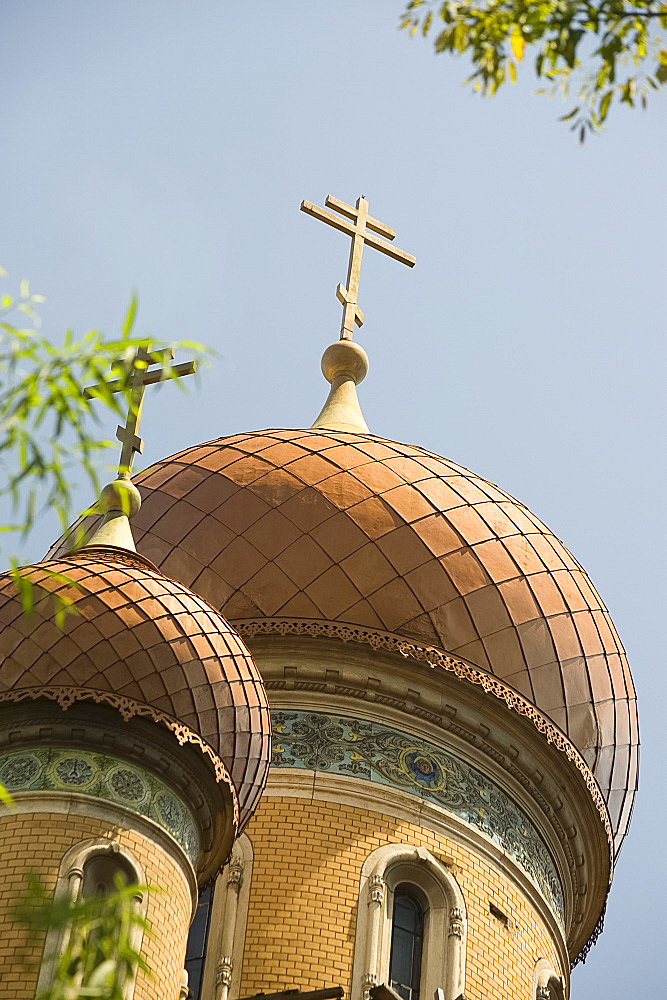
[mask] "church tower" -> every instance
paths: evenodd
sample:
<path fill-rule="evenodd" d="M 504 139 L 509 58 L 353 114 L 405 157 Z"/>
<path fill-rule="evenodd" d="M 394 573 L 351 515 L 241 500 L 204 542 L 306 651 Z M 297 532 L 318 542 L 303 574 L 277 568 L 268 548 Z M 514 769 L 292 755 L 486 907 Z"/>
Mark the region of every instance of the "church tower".
<path fill-rule="evenodd" d="M 85 965 L 83 942 L 101 932 L 56 921 L 57 909 L 108 897 L 107 918 L 114 924 L 109 941 L 117 959 L 121 937 L 146 965 L 115 981 L 125 1000 L 175 1000 L 189 996 L 184 960 L 188 929 L 198 906 L 199 889 L 217 875 L 256 807 L 267 773 L 270 756 L 270 720 L 265 690 L 248 648 L 215 608 L 181 583 L 164 575 L 147 557 L 136 552 L 130 521 L 140 509 L 141 497 L 129 478 L 134 452 L 142 450 L 138 430 L 144 386 L 165 376 L 159 355 L 140 351 L 134 360 L 132 405 L 126 426 L 118 430 L 123 446 L 118 480 L 103 489 L 99 504 L 103 520 L 85 546 L 0 577 L 0 781 L 13 800 L 0 814 L 0 870 L 4 879 L 0 899 L 0 998 L 28 1000 L 50 993 L 64 968 L 72 983 L 59 997 L 100 996 Z M 22 922 L 14 908 L 29 895 L 29 880 L 36 875 L 56 906 L 48 927 Z M 108 910 L 120 886 L 130 887 L 132 912 Z M 114 976 L 122 976 L 116 960 Z"/>
<path fill-rule="evenodd" d="M 252 651 L 271 702 L 274 758 L 262 800 L 224 871 L 206 889 L 190 939 L 189 962 L 204 970 L 193 991 L 195 1000 L 234 1000 L 289 990 L 366 1000 L 384 984 L 406 1000 L 476 1000 L 552 1000 L 569 997 L 570 966 L 585 957 L 600 931 L 615 859 L 629 824 L 637 778 L 638 735 L 635 695 L 623 648 L 601 599 L 580 564 L 539 519 L 505 491 L 447 458 L 370 433 L 360 411 L 356 387 L 369 368 L 366 354 L 351 338 L 364 317 L 357 301 L 362 252 L 367 245 L 411 267 L 415 259 L 393 246 L 394 230 L 370 216 L 363 196 L 353 207 L 330 197 L 324 209 L 304 201 L 302 209 L 352 238 L 347 284 L 337 286 L 344 313 L 340 339 L 324 353 L 323 371 L 332 388 L 320 416 L 309 429 L 269 429 L 210 440 L 165 459 L 135 479 L 143 501 L 133 523 L 139 553 L 221 612 Z"/>

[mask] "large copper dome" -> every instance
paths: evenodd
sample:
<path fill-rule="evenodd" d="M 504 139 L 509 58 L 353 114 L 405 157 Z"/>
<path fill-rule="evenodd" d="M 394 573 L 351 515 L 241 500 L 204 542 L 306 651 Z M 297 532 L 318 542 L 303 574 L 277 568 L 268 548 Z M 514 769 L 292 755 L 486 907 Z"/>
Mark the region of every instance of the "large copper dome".
<path fill-rule="evenodd" d="M 456 655 L 503 679 L 548 715 L 582 752 L 606 797 L 618 847 L 628 826 L 637 780 L 638 737 L 635 692 L 624 652 L 606 608 L 581 566 L 543 523 L 510 495 L 464 468 L 418 447 L 402 445 L 369 434 L 319 430 L 267 430 L 218 439 L 166 458 L 137 478 L 144 501 L 133 523 L 139 551 L 215 605 L 230 620 L 294 618 L 353 624 L 393 633 Z"/>
<path fill-rule="evenodd" d="M 238 802 L 239 830 L 248 822 L 265 783 L 270 759 L 270 718 L 263 684 L 247 647 L 216 610 L 180 583 L 168 579 L 143 557 L 123 550 L 89 547 L 76 554 L 26 567 L 20 575 L 32 583 L 35 606 L 31 615 L 25 614 L 13 577 L 9 572 L 0 576 L 0 701 L 19 701 L 40 696 L 56 700 L 65 708 L 81 699 L 109 705 L 126 718 L 143 716 L 168 725 L 180 743 L 195 741 L 210 758 L 220 780 L 231 782 Z M 54 614 L 65 602 L 69 608 L 62 625 L 55 622 Z"/>

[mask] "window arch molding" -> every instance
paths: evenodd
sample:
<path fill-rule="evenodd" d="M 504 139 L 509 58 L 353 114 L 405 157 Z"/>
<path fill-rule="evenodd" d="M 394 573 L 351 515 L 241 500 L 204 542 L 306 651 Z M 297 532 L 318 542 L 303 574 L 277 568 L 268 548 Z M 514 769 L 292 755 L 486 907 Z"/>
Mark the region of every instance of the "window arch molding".
<path fill-rule="evenodd" d="M 131 851 L 117 842 L 104 838 L 96 838 L 77 843 L 65 853 L 60 863 L 54 894 L 54 902 L 67 899 L 73 902 L 80 898 L 83 890 L 87 867 L 97 859 L 113 862 L 118 872 L 124 874 L 128 884 L 145 885 L 145 875 L 142 867 Z M 68 943 L 69 929 L 53 927 L 47 932 L 37 986 L 36 995 L 49 989 L 53 984 L 58 958 Z M 134 904 L 140 916 L 145 917 L 148 902 L 146 891 L 139 889 L 134 898 Z M 135 951 L 140 951 L 143 938 L 143 928 L 136 923 L 131 930 L 130 942 Z M 123 1000 L 132 1000 L 136 977 L 136 973 L 125 982 L 123 989 Z"/>
<path fill-rule="evenodd" d="M 462 892 L 452 873 L 425 848 L 402 844 L 390 844 L 377 849 L 366 859 L 361 872 L 354 964 L 351 995 L 353 1000 L 365 1000 L 371 987 L 380 983 L 388 983 L 394 896 L 397 886 L 409 886 L 424 906 L 424 936 L 421 978 L 421 997 L 430 998 L 438 988 L 444 989 L 444 1000 L 456 1000 L 465 990 L 466 910 Z"/>
<path fill-rule="evenodd" d="M 540 958 L 536 963 L 533 974 L 532 983 L 531 1000 L 565 1000 L 566 995 L 563 979 L 553 968 L 547 960 Z"/>

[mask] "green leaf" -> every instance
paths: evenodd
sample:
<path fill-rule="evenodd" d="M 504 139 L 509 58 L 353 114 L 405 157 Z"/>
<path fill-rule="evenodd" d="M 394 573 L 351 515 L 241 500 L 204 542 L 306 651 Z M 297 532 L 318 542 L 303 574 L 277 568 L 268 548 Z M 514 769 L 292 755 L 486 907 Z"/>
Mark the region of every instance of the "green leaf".
<path fill-rule="evenodd" d="M 433 0 L 428 5 L 418 2 L 408 2 L 403 22 L 413 35 L 420 25 L 425 36 L 432 25 L 432 16 L 435 10 L 444 26 L 434 39 L 434 51 L 467 55 L 473 68 L 465 82 L 479 93 L 492 97 L 506 81 L 514 82 L 517 76 L 516 64 L 524 55 L 524 46 L 535 47 L 535 73 L 553 83 L 550 93 L 567 97 L 570 90 L 580 95 L 579 119 L 574 131 L 599 129 L 611 110 L 614 92 L 622 103 L 634 108 L 636 96 L 645 94 L 645 86 L 656 88 L 667 83 L 667 49 L 661 47 L 660 39 L 651 39 L 652 17 L 662 27 L 667 27 L 667 8 L 662 1 L 657 10 L 646 0 L 626 4 L 621 0 L 606 0 L 593 6 L 588 0 Z M 625 64 L 633 67 L 633 76 L 617 85 L 617 75 Z M 646 73 L 648 60 L 654 60 L 655 70 L 650 74 Z M 570 114 L 560 120 L 570 121 Z"/>
<path fill-rule="evenodd" d="M 601 123 L 605 120 L 614 92 L 613 90 L 609 90 L 604 96 L 600 103 L 599 116 Z"/>
<path fill-rule="evenodd" d="M 137 299 L 134 295 L 126 312 L 120 336 L 105 340 L 97 330 L 89 330 L 78 340 L 69 329 L 58 346 L 31 329 L 25 331 L 13 324 L 6 310 L 0 322 L 0 416 L 0 456 L 5 462 L 5 476 L 0 478 L 0 495 L 10 497 L 16 509 L 11 524 L 0 525 L 0 535 L 9 531 L 28 532 L 41 511 L 40 504 L 55 511 L 64 528 L 72 519 L 70 469 L 84 469 L 95 497 L 99 489 L 94 458 L 102 449 L 113 448 L 114 459 L 108 464 L 116 466 L 118 446 L 100 435 L 98 424 L 105 420 L 105 410 L 125 416 L 130 399 L 129 381 L 137 348 L 146 346 L 146 339 L 131 335 L 137 309 Z M 32 606 L 30 581 L 16 573 L 16 585 L 29 614 Z M 55 599 L 53 614 L 61 626 L 70 609 Z M 114 365 L 113 377 L 121 382 L 121 391 L 114 393 L 108 388 L 109 370 Z M 26 304 L 9 296 L 4 297 L 5 306 L 11 310 Z M 80 387 L 95 384 L 94 398 L 84 398 Z M 207 351 L 196 343 L 187 343 L 189 350 L 197 356 Z"/>
<path fill-rule="evenodd" d="M 127 339 L 131 332 L 136 316 L 138 304 L 138 298 L 136 293 L 133 294 L 122 324 L 121 335 L 123 340 Z"/>

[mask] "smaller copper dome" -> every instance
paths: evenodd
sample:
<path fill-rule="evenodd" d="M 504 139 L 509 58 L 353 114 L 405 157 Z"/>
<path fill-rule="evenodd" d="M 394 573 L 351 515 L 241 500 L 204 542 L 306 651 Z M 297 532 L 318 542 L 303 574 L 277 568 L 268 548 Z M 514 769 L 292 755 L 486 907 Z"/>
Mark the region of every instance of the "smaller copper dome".
<path fill-rule="evenodd" d="M 181 584 L 169 579 L 141 555 L 99 547 L 31 566 L 20 573 L 33 584 L 35 604 L 32 614 L 25 614 L 11 574 L 0 574 L 0 702 L 34 696 L 40 691 L 61 689 L 61 704 L 89 696 L 93 701 L 108 702 L 130 715 L 136 712 L 173 721 L 195 733 L 225 764 L 238 797 L 240 832 L 252 814 L 267 778 L 270 755 L 270 716 L 264 686 L 246 645 L 215 609 Z M 61 628 L 54 623 L 54 601 L 49 594 L 72 604 Z M 170 725 L 179 740 L 185 733 Z"/>

